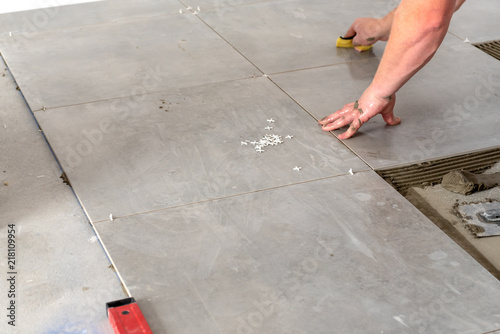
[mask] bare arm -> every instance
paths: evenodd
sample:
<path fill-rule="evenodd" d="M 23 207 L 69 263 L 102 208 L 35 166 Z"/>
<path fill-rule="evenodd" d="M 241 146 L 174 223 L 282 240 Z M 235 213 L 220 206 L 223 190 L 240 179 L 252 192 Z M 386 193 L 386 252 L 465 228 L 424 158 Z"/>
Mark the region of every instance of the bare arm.
<path fill-rule="evenodd" d="M 393 15 L 389 41 L 375 76 L 371 84 L 365 91 L 359 100 L 346 106 L 334 113 L 321 120 L 320 123 L 325 131 L 330 131 L 351 124 L 348 130 L 339 136 L 340 140 L 350 138 L 361 126 L 366 121 L 380 113 L 383 117 L 387 124 L 394 125 L 399 123 L 400 119 L 392 115 L 395 102 L 395 93 L 417 72 L 432 58 L 445 36 L 452 16 L 456 6 L 456 0 L 403 0 Z"/>
<path fill-rule="evenodd" d="M 464 4 L 466 0 L 456 0 L 455 9 L 454 11 L 456 11 Z"/>
<path fill-rule="evenodd" d="M 369 89 L 378 97 L 388 97 L 395 93 L 422 67 L 430 60 L 440 45 L 446 34 L 455 6 L 455 0 L 403 0 L 394 15 L 393 26 L 397 29 L 392 29 L 391 36 L 374 79 Z"/>
<path fill-rule="evenodd" d="M 370 18 L 360 18 L 355 21 L 347 31 L 344 36 L 349 37 L 356 35 L 353 41 L 353 45 L 371 45 L 380 40 L 383 41 L 387 41 L 390 35 L 395 12 L 398 9 L 396 8 L 380 19 Z M 456 0 L 455 3 L 454 11 L 457 11 L 463 4 L 467 0 Z"/>

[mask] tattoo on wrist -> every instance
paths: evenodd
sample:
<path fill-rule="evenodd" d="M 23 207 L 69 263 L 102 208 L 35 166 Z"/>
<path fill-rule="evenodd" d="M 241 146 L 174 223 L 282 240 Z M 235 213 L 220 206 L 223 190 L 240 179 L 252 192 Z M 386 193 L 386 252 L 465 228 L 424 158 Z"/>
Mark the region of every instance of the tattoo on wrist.
<path fill-rule="evenodd" d="M 354 105 L 354 109 L 358 109 L 359 105 L 358 101 L 355 101 Z"/>
<path fill-rule="evenodd" d="M 375 37 L 370 37 L 365 40 L 370 42 L 375 40 Z"/>
<path fill-rule="evenodd" d="M 388 100 L 389 101 L 393 100 L 392 99 L 392 95 L 384 97 L 384 99 Z"/>

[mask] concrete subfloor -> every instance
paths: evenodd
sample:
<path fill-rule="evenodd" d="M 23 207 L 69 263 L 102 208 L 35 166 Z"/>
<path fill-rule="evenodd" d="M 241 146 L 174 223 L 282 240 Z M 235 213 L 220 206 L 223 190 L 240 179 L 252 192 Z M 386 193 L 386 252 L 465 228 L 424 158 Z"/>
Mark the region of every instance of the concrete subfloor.
<path fill-rule="evenodd" d="M 381 42 L 370 53 L 335 49 L 335 40 L 357 16 L 382 16 L 398 2 L 357 0 L 343 3 L 323 0 L 211 1 L 146 0 L 141 2 L 109 0 L 5 14 L 0 19 L 0 49 L 26 101 L 25 105 L 5 70 L 7 108 L 3 111 L 2 148 L 7 147 L 2 162 L 1 210 L 8 213 L 3 228 L 13 221 L 19 229 L 19 275 L 31 275 L 19 281 L 19 327 L 13 333 L 109 333 L 103 302 L 134 294 L 155 333 L 487 333 L 500 332 L 500 282 L 378 176 L 372 169 L 408 164 L 498 146 L 499 63 L 464 41 L 463 21 L 470 23 L 470 14 L 457 16 L 437 57 L 398 96 L 399 114 L 406 118 L 401 126 L 388 128 L 375 118 L 352 140 L 343 142 L 319 130 L 315 120 L 359 96 L 369 81 L 385 48 Z M 491 0 L 468 1 L 463 8 L 482 18 L 474 30 L 474 41 L 482 36 L 479 25 L 498 22 L 491 15 L 499 6 Z M 80 203 L 59 178 L 61 171 L 29 113 L 29 108 L 40 125 Z M 283 137 L 283 142 L 257 153 L 252 145 L 270 131 Z M 442 122 L 431 122 L 432 115 L 456 103 Z M 483 117 L 471 118 L 471 113 L 481 111 Z M 456 136 L 464 128 L 466 141 Z M 120 278 L 110 269 L 110 260 Z"/>
<path fill-rule="evenodd" d="M 500 280 L 500 241 L 500 236 L 477 238 L 465 227 L 464 221 L 459 217 L 454 209 L 454 204 L 468 204 L 485 202 L 487 200 L 500 201 L 500 187 L 498 187 L 468 195 L 456 194 L 445 189 L 440 185 L 436 185 L 431 187 L 421 188 L 415 187 L 408 191 L 407 197 L 410 201 L 414 205 L 448 234 L 453 235 L 457 242 L 495 275 Z M 500 172 L 500 162 L 485 172 L 485 174 L 497 172 Z"/>

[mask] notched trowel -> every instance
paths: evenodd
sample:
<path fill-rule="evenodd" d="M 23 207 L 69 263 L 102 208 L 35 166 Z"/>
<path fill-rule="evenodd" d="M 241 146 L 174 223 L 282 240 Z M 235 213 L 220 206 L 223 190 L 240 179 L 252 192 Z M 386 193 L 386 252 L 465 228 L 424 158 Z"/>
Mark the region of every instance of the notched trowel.
<path fill-rule="evenodd" d="M 340 36 L 337 40 L 336 45 L 336 47 L 341 48 L 354 48 L 356 51 L 361 52 L 367 51 L 371 49 L 372 49 L 373 45 L 367 46 L 358 45 L 360 46 L 354 46 L 352 42 L 355 35 L 351 37 L 344 37 Z"/>
<path fill-rule="evenodd" d="M 477 237 L 483 237 L 496 236 L 500 235 L 500 202 L 496 201 L 492 201 L 484 203 L 477 203 L 456 205 L 455 210 L 464 222 L 466 228 L 470 230 L 473 235 Z"/>

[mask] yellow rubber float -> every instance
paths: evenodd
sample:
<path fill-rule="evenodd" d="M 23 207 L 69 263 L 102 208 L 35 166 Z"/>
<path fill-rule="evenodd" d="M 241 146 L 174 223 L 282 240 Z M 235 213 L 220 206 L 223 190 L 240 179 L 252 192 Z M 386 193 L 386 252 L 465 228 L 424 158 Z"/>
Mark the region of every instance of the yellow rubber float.
<path fill-rule="evenodd" d="M 337 39 L 336 45 L 337 47 L 342 48 L 354 48 L 356 51 L 361 52 L 367 51 L 371 49 L 373 47 L 372 45 L 368 46 L 354 46 L 352 43 L 354 36 L 346 38 L 345 38 L 341 36 Z"/>

